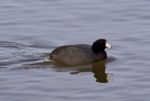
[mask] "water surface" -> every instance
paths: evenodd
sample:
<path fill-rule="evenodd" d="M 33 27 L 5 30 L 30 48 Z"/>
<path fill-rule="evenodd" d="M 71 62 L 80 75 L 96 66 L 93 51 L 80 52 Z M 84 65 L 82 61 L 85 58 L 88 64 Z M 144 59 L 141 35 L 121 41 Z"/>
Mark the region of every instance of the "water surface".
<path fill-rule="evenodd" d="M 0 101 L 48 101 L 52 100 L 57 101 L 100 101 L 142 101 L 140 100 L 149 101 L 150 89 L 150 79 L 149 75 L 150 69 L 150 55 L 149 57 L 150 48 L 149 44 L 150 30 L 150 0 L 112 0 L 49 0 L 1 0 L 0 3 L 0 66 Z M 98 38 L 106 38 L 114 47 L 110 50 L 106 50 L 109 56 L 114 58 L 116 60 L 107 63 L 103 62 L 73 67 L 68 67 L 52 64 L 48 59 L 48 54 L 56 47 L 62 45 L 84 43 L 90 44 Z"/>

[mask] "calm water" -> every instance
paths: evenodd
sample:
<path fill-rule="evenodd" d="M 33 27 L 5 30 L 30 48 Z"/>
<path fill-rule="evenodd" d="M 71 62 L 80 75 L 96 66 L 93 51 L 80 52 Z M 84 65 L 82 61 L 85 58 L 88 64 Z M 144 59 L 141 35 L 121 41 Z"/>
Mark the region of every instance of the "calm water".
<path fill-rule="evenodd" d="M 0 3 L 0 66 L 0 101 L 107 101 L 111 100 L 112 101 L 149 101 L 150 89 L 150 54 L 149 56 L 150 48 L 150 12 L 150 0 L 1 0 Z M 109 57 L 114 58 L 113 61 L 106 63 L 95 63 L 87 65 L 73 67 L 69 67 L 53 64 L 48 59 L 48 53 L 52 51 L 55 47 L 66 44 L 86 43 L 90 44 L 98 38 L 106 38 L 113 45 L 113 49 L 107 50 Z"/>

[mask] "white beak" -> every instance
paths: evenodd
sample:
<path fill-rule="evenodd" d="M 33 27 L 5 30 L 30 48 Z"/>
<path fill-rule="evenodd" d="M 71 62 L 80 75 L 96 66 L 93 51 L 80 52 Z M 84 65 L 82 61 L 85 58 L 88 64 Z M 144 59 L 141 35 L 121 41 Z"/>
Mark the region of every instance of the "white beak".
<path fill-rule="evenodd" d="M 106 44 L 106 48 L 112 48 L 112 47 L 107 41 Z"/>

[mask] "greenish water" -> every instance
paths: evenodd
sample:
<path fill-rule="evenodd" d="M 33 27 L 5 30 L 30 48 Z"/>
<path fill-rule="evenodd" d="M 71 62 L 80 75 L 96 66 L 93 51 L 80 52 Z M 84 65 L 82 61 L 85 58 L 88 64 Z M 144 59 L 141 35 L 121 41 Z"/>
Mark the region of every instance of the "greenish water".
<path fill-rule="evenodd" d="M 149 101 L 150 89 L 150 78 L 149 74 L 150 70 L 150 54 L 149 56 L 150 48 L 149 41 L 150 33 L 150 1 L 146 0 L 123 0 L 125 1 L 117 0 L 91 0 L 37 0 L 1 0 L 0 3 L 0 66 L 0 100 L 3 101 L 54 101 L 101 101 L 142 101 L 140 100 Z M 90 44 L 98 38 L 105 38 L 112 44 L 113 48 L 106 50 L 109 57 L 109 62 L 100 62 L 81 66 L 69 67 L 51 63 L 48 59 L 48 54 L 56 47 L 61 45 L 82 43 L 86 44 Z"/>

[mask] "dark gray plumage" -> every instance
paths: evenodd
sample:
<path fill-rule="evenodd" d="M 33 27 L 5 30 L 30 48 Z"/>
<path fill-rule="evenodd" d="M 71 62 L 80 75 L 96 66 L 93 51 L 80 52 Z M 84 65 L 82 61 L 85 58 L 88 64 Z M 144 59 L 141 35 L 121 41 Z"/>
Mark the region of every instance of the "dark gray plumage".
<path fill-rule="evenodd" d="M 108 42 L 104 39 L 100 39 L 96 40 L 93 44 L 93 45 L 82 44 L 74 45 L 70 45 L 62 46 L 58 47 L 51 52 L 50 55 L 50 59 L 54 61 L 70 65 L 77 65 L 90 63 L 98 60 L 106 59 L 107 57 L 107 53 L 105 52 L 105 48 L 111 48 L 111 45 L 107 43 Z"/>

